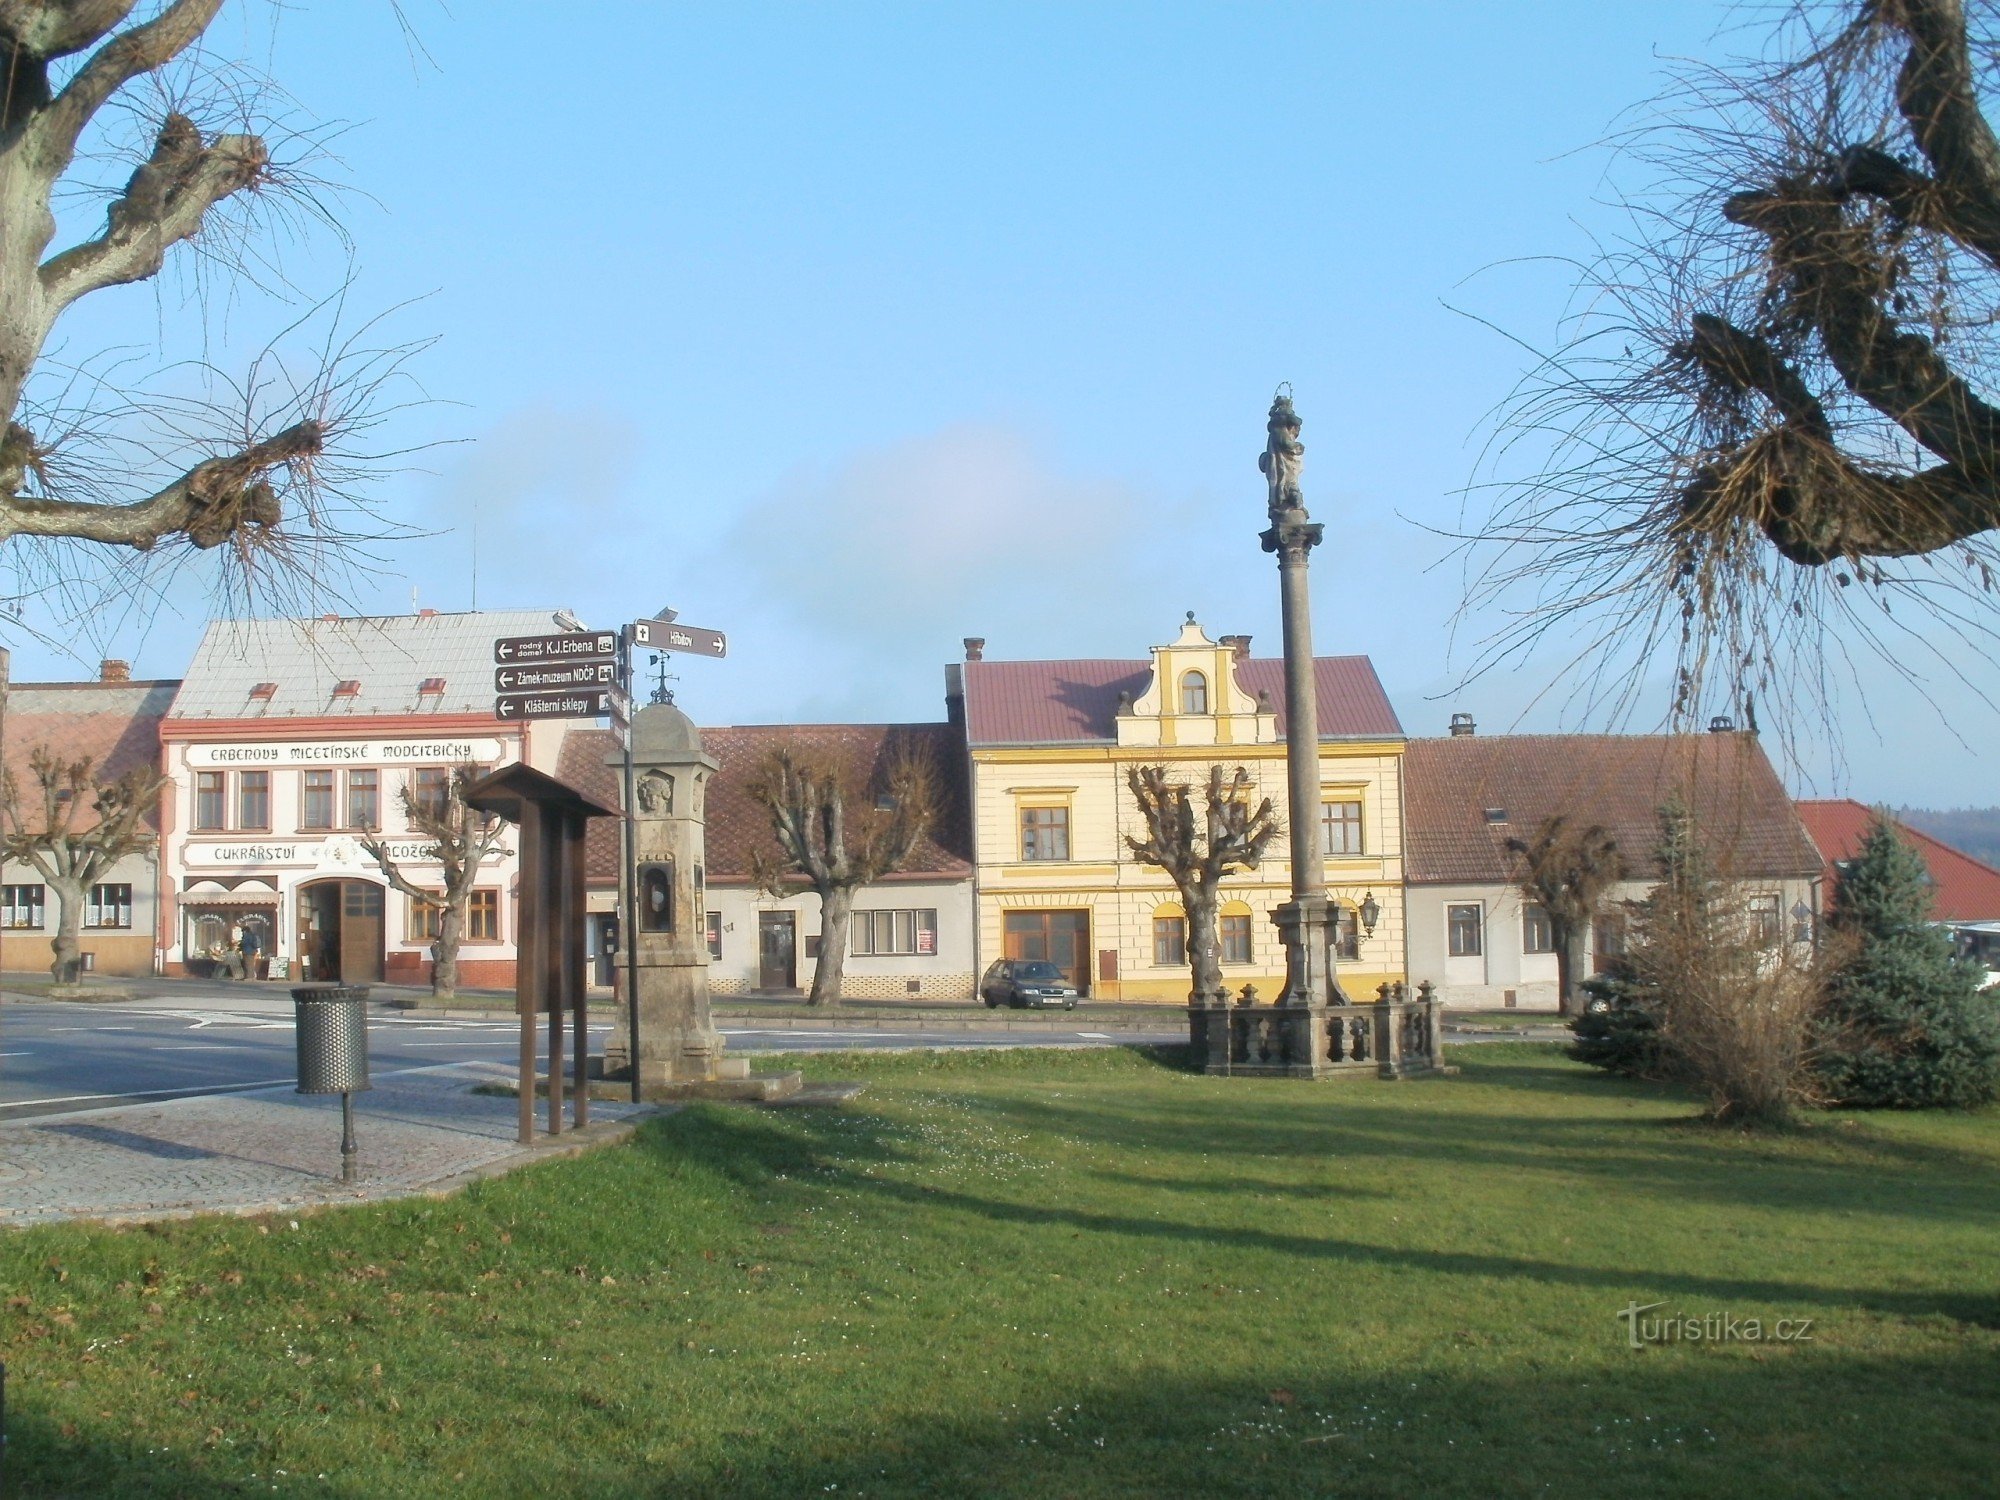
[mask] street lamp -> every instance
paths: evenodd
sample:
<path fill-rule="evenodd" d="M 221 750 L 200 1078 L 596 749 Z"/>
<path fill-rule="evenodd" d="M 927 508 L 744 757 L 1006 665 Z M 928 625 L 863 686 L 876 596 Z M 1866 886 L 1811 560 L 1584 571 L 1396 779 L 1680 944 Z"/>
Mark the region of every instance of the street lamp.
<path fill-rule="evenodd" d="M 1359 915 L 1367 936 L 1372 936 L 1381 913 L 1381 909 L 1370 891 L 1365 895 L 1359 910 Z"/>

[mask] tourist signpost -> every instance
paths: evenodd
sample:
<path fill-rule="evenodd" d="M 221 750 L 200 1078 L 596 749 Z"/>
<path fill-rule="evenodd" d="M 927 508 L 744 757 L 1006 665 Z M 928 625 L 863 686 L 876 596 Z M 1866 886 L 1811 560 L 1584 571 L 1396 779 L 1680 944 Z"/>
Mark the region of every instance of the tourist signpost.
<path fill-rule="evenodd" d="M 616 660 L 589 660 L 546 666 L 507 666 L 496 669 L 494 676 L 495 691 L 500 693 L 540 691 L 613 686 L 618 679 Z"/>
<path fill-rule="evenodd" d="M 495 643 L 495 716 L 505 722 L 560 718 L 622 718 L 629 713 L 628 660 L 619 631 L 577 632 L 499 638 Z"/>
<path fill-rule="evenodd" d="M 667 610 L 659 617 L 631 621 L 619 631 L 578 631 L 498 638 L 494 644 L 494 716 L 504 722 L 573 718 L 611 718 L 624 732 L 624 856 L 621 877 L 621 910 L 629 910 L 632 886 L 633 842 L 633 772 L 630 735 L 632 708 L 632 651 L 638 649 L 722 658 L 727 655 L 727 638 L 719 631 L 678 624 Z M 639 1097 L 635 945 L 627 941 L 627 998 L 634 1099 Z M 523 1087 L 530 1072 L 528 1042 L 524 1040 Z M 552 1120 L 560 1085 L 552 1080 Z M 560 1046 L 552 1032 L 552 1049 Z"/>
<path fill-rule="evenodd" d="M 660 619 L 634 621 L 625 628 L 625 637 L 630 645 L 652 650 L 685 653 L 721 658 L 727 654 L 726 634 L 718 631 L 685 625 Z"/>
<path fill-rule="evenodd" d="M 586 631 L 498 638 L 494 646 L 494 660 L 498 664 L 573 662 L 585 659 L 615 660 L 619 654 L 618 632 L 590 632 Z"/>

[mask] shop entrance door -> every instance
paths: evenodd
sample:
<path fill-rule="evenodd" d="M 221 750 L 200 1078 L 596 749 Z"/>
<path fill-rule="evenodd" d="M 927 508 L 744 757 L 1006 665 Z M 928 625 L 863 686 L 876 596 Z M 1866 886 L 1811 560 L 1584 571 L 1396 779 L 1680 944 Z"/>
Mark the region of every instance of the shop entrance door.
<path fill-rule="evenodd" d="M 383 888 L 367 881 L 331 879 L 310 883 L 300 888 L 298 918 L 299 948 L 309 982 L 361 984 L 378 982 L 383 978 L 385 937 Z"/>

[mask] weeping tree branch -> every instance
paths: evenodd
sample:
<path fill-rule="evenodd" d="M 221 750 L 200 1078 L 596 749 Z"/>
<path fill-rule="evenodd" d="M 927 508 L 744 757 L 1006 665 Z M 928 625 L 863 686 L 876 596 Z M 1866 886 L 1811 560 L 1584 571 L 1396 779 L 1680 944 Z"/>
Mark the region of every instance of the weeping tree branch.
<path fill-rule="evenodd" d="M 1586 717 L 1627 715 L 1658 657 L 1673 658 L 1672 723 L 1687 728 L 1720 711 L 1746 722 L 1754 699 L 1792 719 L 1817 710 L 1816 739 L 1840 739 L 1823 663 L 1872 654 L 1928 692 L 1940 681 L 1984 693 L 1966 674 L 2000 644 L 2000 147 L 1991 116 L 2000 94 L 2000 7 L 1991 0 L 1799 0 L 1774 23 L 1762 58 L 1678 68 L 1668 91 L 1613 143 L 1651 177 L 1617 199 L 1629 226 L 1582 265 L 1578 305 L 1561 346 L 1540 359 L 1502 409 L 1489 452 L 1491 509 L 1455 534 L 1469 565 L 1464 610 L 1501 621 L 1472 661 L 1468 680 L 1542 650 L 1558 651 Z"/>
<path fill-rule="evenodd" d="M 369 353 L 333 337 L 307 355 L 317 372 L 307 377 L 266 351 L 242 380 L 204 369 L 210 394 L 108 388 L 90 366 L 70 367 L 44 354 L 63 314 L 94 292 L 160 277 L 177 248 L 238 286 L 259 281 L 243 236 L 253 213 L 287 213 L 333 223 L 304 167 L 319 144 L 270 108 L 271 96 L 201 50 L 223 0 L 0 0 L 0 538 L 16 571 L 54 574 L 57 589 L 93 570 L 67 542 L 123 553 L 185 558 L 186 550 L 223 549 L 223 587 L 323 596 L 361 555 L 354 544 L 377 532 L 341 530 L 337 509 L 368 507 L 357 492 L 395 453 L 359 450 L 360 435 L 386 418 L 379 401 L 410 350 Z M 52 253 L 58 198 L 103 190 L 108 204 L 100 231 Z M 135 100 L 152 124 L 121 187 L 97 179 L 96 161 L 125 150 L 118 99 Z M 271 132 L 291 155 L 274 160 Z"/>

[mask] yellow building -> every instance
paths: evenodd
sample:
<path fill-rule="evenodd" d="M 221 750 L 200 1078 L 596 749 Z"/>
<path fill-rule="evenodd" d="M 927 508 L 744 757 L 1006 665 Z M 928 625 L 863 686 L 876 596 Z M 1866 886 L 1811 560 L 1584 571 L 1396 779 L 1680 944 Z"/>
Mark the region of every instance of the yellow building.
<path fill-rule="evenodd" d="M 1183 779 L 1202 784 L 1212 765 L 1243 766 L 1282 815 L 1286 802 L 1282 660 L 1250 658 L 1248 636 L 1207 637 L 1191 615 L 1173 643 L 1152 648 L 1151 660 L 986 661 L 981 640 L 968 640 L 966 662 L 946 668 L 950 716 L 964 727 L 971 762 L 978 966 L 1002 957 L 1052 959 L 1095 998 L 1186 1001 L 1190 986 L 1184 917 L 1170 878 L 1133 860 L 1124 837 L 1142 831 L 1126 772 L 1136 764 L 1164 763 Z M 1351 998 L 1372 1000 L 1380 983 L 1404 980 L 1402 729 L 1366 657 L 1320 657 L 1315 661 L 1321 750 L 1321 839 L 1329 894 L 1342 908 L 1339 976 Z M 1282 991 L 1285 958 L 1269 913 L 1290 895 L 1289 844 L 1282 838 L 1271 845 L 1262 868 L 1228 877 L 1219 921 L 1224 975 L 1233 992 L 1251 983 L 1266 1003 Z M 1378 912 L 1372 932 L 1358 918 L 1370 900 Z"/>

